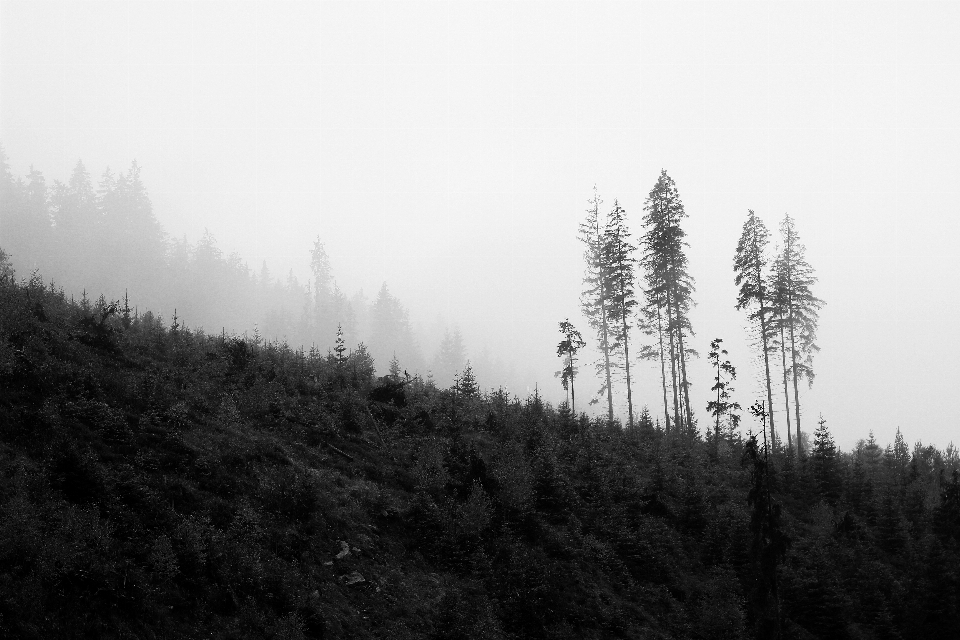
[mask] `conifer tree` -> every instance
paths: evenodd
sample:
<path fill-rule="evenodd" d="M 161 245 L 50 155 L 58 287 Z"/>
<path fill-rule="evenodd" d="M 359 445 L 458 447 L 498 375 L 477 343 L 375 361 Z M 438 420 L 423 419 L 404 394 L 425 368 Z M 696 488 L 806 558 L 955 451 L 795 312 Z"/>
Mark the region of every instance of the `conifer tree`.
<path fill-rule="evenodd" d="M 474 397 L 479 396 L 479 387 L 473 369 L 469 360 L 468 360 L 463 371 L 458 377 L 458 382 L 457 386 L 459 394 L 465 397 Z"/>
<path fill-rule="evenodd" d="M 578 351 L 586 344 L 580 332 L 567 319 L 559 324 L 560 331 L 564 338 L 557 346 L 557 355 L 567 359 L 561 372 L 562 385 L 565 390 L 569 389 L 571 400 L 571 411 L 575 413 L 575 391 L 574 382 L 577 371 L 575 363 L 575 357 Z"/>
<path fill-rule="evenodd" d="M 798 454 L 802 456 L 798 380 L 805 377 L 812 386 L 814 375 L 811 358 L 820 348 L 815 344 L 819 310 L 824 303 L 813 295 L 811 288 L 817 281 L 812 266 L 806 261 L 804 245 L 800 241 L 792 219 L 787 213 L 780 225 L 782 246 L 773 264 L 770 287 L 773 299 L 772 304 L 776 318 L 776 327 L 779 332 L 784 371 L 784 394 L 788 397 L 787 386 L 788 370 L 793 383 L 794 409 L 797 439 Z M 788 431 L 789 429 L 789 400 L 787 400 Z M 790 366 L 786 363 L 788 351 Z"/>
<path fill-rule="evenodd" d="M 588 201 L 590 205 L 586 218 L 579 228 L 579 239 L 585 246 L 584 256 L 586 265 L 581 300 L 582 310 L 591 328 L 596 332 L 599 349 L 602 355 L 597 364 L 597 372 L 602 376 L 603 384 L 598 392 L 598 396 L 606 394 L 608 413 L 608 423 L 613 424 L 612 373 L 613 363 L 612 358 L 614 346 L 611 336 L 612 332 L 608 315 L 611 297 L 608 256 L 604 249 L 604 228 L 600 220 L 599 206 L 602 202 L 595 186 L 593 198 Z"/>
<path fill-rule="evenodd" d="M 826 421 L 821 415 L 818 424 L 818 428 L 815 433 L 814 446 L 812 457 L 812 463 L 814 479 L 817 488 L 818 494 L 832 504 L 836 502 L 840 495 L 837 462 L 837 449 L 832 437 L 826 426 Z"/>
<path fill-rule="evenodd" d="M 604 246 L 605 260 L 608 266 L 609 283 L 607 287 L 610 294 L 607 316 L 613 331 L 616 353 L 622 350 L 627 390 L 628 414 L 628 426 L 632 427 L 634 423 L 633 404 L 629 346 L 630 338 L 631 317 L 637 304 L 635 293 L 634 253 L 636 249 L 630 242 L 630 234 L 626 220 L 626 212 L 615 199 L 613 209 L 608 216 L 604 234 Z"/>
<path fill-rule="evenodd" d="M 395 380 L 399 380 L 401 376 L 401 370 L 399 361 L 396 356 L 395 351 L 389 363 L 389 376 Z"/>
<path fill-rule="evenodd" d="M 765 250 L 769 240 L 769 233 L 765 225 L 755 214 L 753 210 L 749 210 L 748 218 L 743 227 L 742 234 L 737 247 L 734 261 L 735 283 L 739 288 L 736 309 L 750 309 L 748 317 L 757 324 L 759 332 L 759 345 L 762 352 L 765 369 L 765 379 L 770 422 L 771 446 L 776 451 L 776 441 L 769 359 L 770 342 L 771 334 L 769 325 L 771 297 L 765 272 L 766 266 Z"/>
<path fill-rule="evenodd" d="M 647 304 L 657 319 L 658 331 L 666 333 L 670 359 L 671 383 L 673 389 L 674 423 L 688 432 L 693 428 L 686 361 L 688 355 L 696 354 L 685 345 L 685 338 L 693 333 L 688 313 L 693 303 L 694 279 L 688 274 L 688 261 L 685 251 L 687 244 L 681 222 L 687 215 L 673 180 L 662 170 L 657 182 L 651 190 L 645 203 L 645 233 L 642 239 L 643 254 L 641 261 L 645 271 Z"/>
<path fill-rule="evenodd" d="M 725 349 L 721 349 L 722 339 L 716 338 L 711 343 L 708 359 L 716 371 L 714 385 L 710 388 L 717 393 L 716 400 L 711 400 L 705 409 L 715 417 L 715 447 L 719 447 L 720 435 L 720 424 L 722 416 L 728 416 L 733 429 L 739 423 L 740 417 L 736 412 L 742 408 L 739 404 L 730 400 L 733 389 L 731 382 L 736 379 L 736 369 L 728 359 L 721 359 L 729 354 Z"/>

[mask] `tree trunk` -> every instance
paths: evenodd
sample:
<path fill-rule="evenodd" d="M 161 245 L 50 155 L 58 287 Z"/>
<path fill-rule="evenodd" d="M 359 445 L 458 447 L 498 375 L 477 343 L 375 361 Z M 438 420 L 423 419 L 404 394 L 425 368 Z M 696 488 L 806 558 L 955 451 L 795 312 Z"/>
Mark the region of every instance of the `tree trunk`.
<path fill-rule="evenodd" d="M 687 436 L 692 436 L 691 432 L 693 427 L 689 396 L 689 385 L 686 370 L 686 363 L 684 346 L 683 341 L 683 325 L 679 307 L 676 311 L 678 319 L 678 335 L 680 362 L 680 368 L 682 379 L 681 387 L 683 392 L 684 404 L 686 413 L 685 424 L 688 432 Z"/>
<path fill-rule="evenodd" d="M 667 396 L 667 389 L 665 379 L 665 357 L 663 339 L 662 317 L 659 300 L 657 302 L 657 316 L 659 344 L 661 367 L 661 374 L 665 423 L 665 433 L 669 433 L 670 428 L 669 410 Z"/>
<path fill-rule="evenodd" d="M 627 390 L 628 412 L 628 424 L 632 429 L 634 422 L 632 399 L 630 364 L 628 342 L 628 325 L 626 317 L 626 313 L 625 296 L 621 280 L 621 305 L 623 336 L 624 356 Z"/>
<path fill-rule="evenodd" d="M 668 288 L 667 295 L 667 304 L 666 306 L 668 318 L 668 332 L 671 363 L 671 377 L 673 394 L 674 416 L 674 425 L 676 429 L 682 429 L 682 424 L 680 416 L 680 410 L 678 398 L 676 368 L 676 355 L 674 339 L 674 325 L 670 300 L 670 293 Z"/>
<path fill-rule="evenodd" d="M 761 344 L 763 351 L 765 370 L 765 376 L 768 399 L 770 426 L 770 435 L 771 457 L 775 457 L 776 440 L 774 422 L 772 396 L 772 390 L 767 342 L 767 328 L 765 316 L 763 308 L 763 301 L 761 297 L 759 314 L 760 318 L 761 338 Z"/>
<path fill-rule="evenodd" d="M 610 364 L 610 348 L 608 335 L 608 329 L 606 311 L 606 303 L 605 296 L 601 295 L 600 301 L 601 305 L 601 315 L 603 347 L 605 366 L 606 385 L 608 405 L 608 416 L 609 424 L 613 425 L 613 414 L 612 391 Z"/>
<path fill-rule="evenodd" d="M 793 310 L 792 299 L 789 303 L 790 317 L 791 358 L 792 366 L 792 377 L 795 401 L 794 406 L 796 422 L 796 430 L 798 454 L 799 459 L 802 455 L 802 448 L 799 401 L 797 369 L 796 362 L 796 353 L 794 329 Z"/>
<path fill-rule="evenodd" d="M 788 379 L 786 359 L 783 326 L 781 321 L 779 328 L 781 340 L 780 342 L 782 359 L 783 378 L 783 382 L 785 398 L 785 407 L 787 426 L 788 444 L 788 448 L 792 448 L 791 426 L 791 422 L 788 387 Z"/>

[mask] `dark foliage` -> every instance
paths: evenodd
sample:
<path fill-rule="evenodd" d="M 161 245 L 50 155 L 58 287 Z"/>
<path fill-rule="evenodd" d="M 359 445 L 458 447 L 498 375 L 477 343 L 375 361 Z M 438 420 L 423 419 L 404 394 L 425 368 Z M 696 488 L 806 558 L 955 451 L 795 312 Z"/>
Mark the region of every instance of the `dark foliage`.
<path fill-rule="evenodd" d="M 37 278 L 16 284 L 8 270 L 0 272 L 0 636 L 14 638 L 742 638 L 767 633 L 775 622 L 788 638 L 949 638 L 957 635 L 960 564 L 960 484 L 956 451 L 922 447 L 885 453 L 870 441 L 851 454 L 836 452 L 823 425 L 811 458 L 780 474 L 749 444 L 672 438 L 655 427 L 646 411 L 630 430 L 549 406 L 536 396 L 524 401 L 500 392 L 483 395 L 458 387 L 442 390 L 414 376 L 373 378 L 372 360 L 361 347 L 338 358 L 226 335 L 212 337 L 104 302 L 75 304 Z M 779 588 L 779 607 L 770 606 L 771 587 Z"/>

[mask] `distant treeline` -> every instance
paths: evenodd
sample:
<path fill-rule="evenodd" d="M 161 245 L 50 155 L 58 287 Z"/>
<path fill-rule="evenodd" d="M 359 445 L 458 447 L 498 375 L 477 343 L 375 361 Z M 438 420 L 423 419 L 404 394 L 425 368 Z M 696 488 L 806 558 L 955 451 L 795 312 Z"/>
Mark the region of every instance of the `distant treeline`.
<path fill-rule="evenodd" d="M 372 302 L 360 291 L 349 297 L 338 287 L 325 247 L 318 237 L 310 255 L 312 279 L 302 284 L 292 273 L 278 279 L 264 262 L 258 271 L 251 269 L 237 253 L 225 254 L 209 230 L 195 243 L 169 236 L 158 221 L 135 160 L 125 174 L 105 170 L 96 186 L 83 163 L 78 161 L 68 181 L 48 184 L 42 173 L 32 167 L 27 177 L 14 177 L 0 147 L 0 245 L 21 278 L 38 271 L 42 278 L 79 300 L 85 294 L 92 301 L 103 295 L 107 301 L 128 301 L 135 313 L 149 309 L 161 322 L 186 324 L 213 333 L 246 333 L 325 353 L 333 348 L 339 329 L 348 348 L 355 349 L 363 342 L 382 373 L 394 358 L 411 374 L 432 375 L 439 385 L 450 385 L 467 362 L 467 349 L 457 328 L 449 331 L 428 362 L 405 309 L 384 283 Z M 483 355 L 473 365 L 483 379 L 503 381 L 502 367 Z"/>

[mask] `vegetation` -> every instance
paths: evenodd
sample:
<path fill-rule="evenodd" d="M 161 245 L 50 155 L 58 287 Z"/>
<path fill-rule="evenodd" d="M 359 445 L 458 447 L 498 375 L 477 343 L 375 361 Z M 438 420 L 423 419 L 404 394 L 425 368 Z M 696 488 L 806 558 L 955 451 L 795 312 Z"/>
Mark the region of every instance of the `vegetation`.
<path fill-rule="evenodd" d="M 373 362 L 363 349 L 325 355 L 235 336 L 211 336 L 103 301 L 74 303 L 36 277 L 18 284 L 3 257 L 0 310 L 0 631 L 5 637 L 436 638 L 710 638 L 773 637 L 810 638 L 951 637 L 960 626 L 960 460 L 956 449 L 898 445 L 882 450 L 871 437 L 850 453 L 837 452 L 822 421 L 812 453 L 791 470 L 775 468 L 756 441 L 725 432 L 717 446 L 658 430 L 643 410 L 633 429 L 576 415 L 532 397 L 522 401 L 499 391 L 438 388 L 418 377 L 374 376 Z"/>
<path fill-rule="evenodd" d="M 35 271 L 19 280 L 8 254 L 0 248 L 0 633 L 3 637 L 320 638 L 950 638 L 960 629 L 960 452 L 904 442 L 900 431 L 885 449 L 871 433 L 850 452 L 839 451 L 822 416 L 810 451 L 802 450 L 797 379 L 811 377 L 819 301 L 809 290 L 815 281 L 789 216 L 781 226 L 785 244 L 768 271 L 767 230 L 751 210 L 735 259 L 738 304 L 756 321 L 766 372 L 766 401 L 755 402 L 746 440 L 731 392 L 736 370 L 715 338 L 708 358 L 715 375 L 707 434 L 699 433 L 690 405 L 688 376 L 693 280 L 686 268 L 682 202 L 665 171 L 647 200 L 641 262 L 647 286 L 638 324 L 657 342 L 641 351 L 660 359 L 665 422 L 655 422 L 646 406 L 634 415 L 629 373 L 629 334 L 635 283 L 625 212 L 617 203 L 602 223 L 596 191 L 581 231 L 587 259 L 583 307 L 601 348 L 598 368 L 609 405 L 597 420 L 573 411 L 576 355 L 587 343 L 569 320 L 560 323 L 561 382 L 569 386 L 571 402 L 552 407 L 536 393 L 524 399 L 480 385 L 458 331 L 448 332 L 433 363 L 441 383 L 418 373 L 424 365 L 405 310 L 384 284 L 374 303 L 353 305 L 336 287 L 324 245 L 313 244 L 311 285 L 286 284 L 307 336 L 321 331 L 330 348 L 294 348 L 274 338 L 186 327 L 175 309 L 168 324 L 152 311 L 130 307 L 128 296 L 77 300 Z M 106 175 L 95 195 L 81 164 L 69 183 L 46 195 L 41 175 L 15 182 L 4 169 L 0 195 L 12 245 L 22 253 L 47 242 L 79 260 L 65 233 L 102 229 L 90 242 L 127 242 L 135 234 L 157 269 L 195 268 L 209 275 L 226 264 L 209 234 L 181 261 L 156 225 L 135 164 L 125 176 Z M 769 351 L 780 347 L 786 404 L 792 376 L 797 447 L 774 438 Z M 255 279 L 243 268 L 225 305 L 254 306 L 243 295 L 274 282 L 264 268 Z M 626 375 L 629 415 L 625 426 L 613 415 L 612 381 L 621 368 Z M 131 271 L 130 278 L 156 293 L 150 273 Z"/>
<path fill-rule="evenodd" d="M 647 308 L 646 326 L 657 328 L 662 377 L 666 375 L 665 359 L 668 355 L 673 401 L 673 424 L 681 431 L 691 434 L 694 427 L 689 397 L 689 384 L 686 365 L 688 355 L 695 355 L 694 351 L 685 345 L 684 338 L 694 333 L 688 315 L 693 302 L 694 281 L 687 269 L 685 232 L 680 223 L 687 215 L 674 182 L 664 169 L 646 200 L 644 223 L 646 230 L 642 242 L 644 252 L 641 262 L 645 272 Z M 667 383 L 663 380 L 665 424 L 669 431 L 670 419 L 667 400 Z M 664 333 L 668 348 L 664 349 Z"/>

